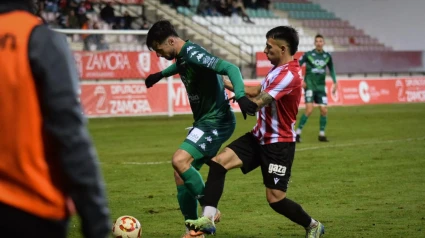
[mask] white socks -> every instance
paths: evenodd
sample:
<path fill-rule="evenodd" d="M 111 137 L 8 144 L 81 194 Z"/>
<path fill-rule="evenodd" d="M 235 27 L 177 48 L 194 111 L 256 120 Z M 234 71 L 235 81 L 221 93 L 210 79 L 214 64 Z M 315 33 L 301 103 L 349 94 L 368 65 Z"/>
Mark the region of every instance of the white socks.
<path fill-rule="evenodd" d="M 303 131 L 299 128 L 297 128 L 296 133 L 298 135 L 300 135 L 302 132 Z"/>
<path fill-rule="evenodd" d="M 212 220 L 214 220 L 214 218 L 217 212 L 217 208 L 210 206 L 205 206 L 204 210 L 203 211 L 203 216 L 204 216 Z"/>
<path fill-rule="evenodd" d="M 324 131 L 320 131 L 319 134 L 319 136 L 325 136 L 325 132 Z"/>
<path fill-rule="evenodd" d="M 316 226 L 317 225 L 317 221 L 312 218 L 311 217 L 311 222 L 309 226 L 309 228 L 312 228 Z"/>

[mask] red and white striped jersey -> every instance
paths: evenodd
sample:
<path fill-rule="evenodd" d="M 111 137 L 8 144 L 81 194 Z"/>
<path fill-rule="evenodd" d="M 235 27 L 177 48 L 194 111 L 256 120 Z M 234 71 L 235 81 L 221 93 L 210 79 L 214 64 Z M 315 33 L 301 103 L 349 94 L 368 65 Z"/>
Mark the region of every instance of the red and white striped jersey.
<path fill-rule="evenodd" d="M 257 122 L 252 131 L 253 135 L 259 140 L 260 144 L 269 144 L 279 142 L 295 142 L 296 135 L 294 128 L 302 93 L 302 79 L 300 75 L 300 67 L 297 60 L 293 60 L 287 64 L 271 69 L 266 77 L 261 83 L 262 88 L 261 91 L 265 91 L 276 100 L 265 106 L 257 113 Z"/>

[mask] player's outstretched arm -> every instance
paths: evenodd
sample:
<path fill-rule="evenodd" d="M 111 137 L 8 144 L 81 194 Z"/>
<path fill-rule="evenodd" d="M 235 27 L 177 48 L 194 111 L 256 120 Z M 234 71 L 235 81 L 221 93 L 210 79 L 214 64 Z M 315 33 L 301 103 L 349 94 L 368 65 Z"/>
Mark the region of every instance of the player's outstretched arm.
<path fill-rule="evenodd" d="M 235 94 L 235 98 L 237 101 L 244 115 L 244 118 L 246 118 L 246 114 L 254 116 L 256 112 L 256 105 L 246 97 L 245 92 L 245 88 L 240 70 L 237 66 L 212 55 L 208 52 L 202 48 L 197 48 L 197 53 L 196 57 L 190 57 L 190 56 L 186 58 L 187 62 L 205 68 L 212 70 L 218 74 L 223 75 L 227 75 L 229 78 L 233 87 L 233 90 Z"/>
<path fill-rule="evenodd" d="M 253 86 L 249 86 L 245 85 L 245 94 L 249 97 L 255 97 L 260 93 L 261 89 L 261 85 Z M 226 89 L 233 92 L 233 86 L 230 80 L 223 78 L 224 85 Z"/>
<path fill-rule="evenodd" d="M 245 96 L 246 92 L 245 91 L 245 87 L 241 73 L 238 67 L 231 63 L 223 60 L 219 59 L 217 65 L 215 69 L 216 72 L 222 75 L 227 75 L 229 79 L 233 89 L 233 91 L 237 100 L 244 96 Z"/>
<path fill-rule="evenodd" d="M 175 63 L 174 63 L 168 67 L 162 71 L 161 71 L 163 76 L 165 77 L 169 77 L 174 75 L 177 74 L 178 74 L 178 65 Z"/>
<path fill-rule="evenodd" d="M 163 71 L 152 74 L 149 75 L 145 80 L 145 84 L 147 88 L 149 88 L 151 87 L 162 79 L 162 78 L 167 77 L 174 75 L 178 73 L 178 67 L 175 63 L 165 69 Z"/>
<path fill-rule="evenodd" d="M 107 205 L 104 184 L 99 168 L 96 152 L 86 127 L 86 123 L 78 97 L 79 81 L 74 59 L 64 36 L 54 32 L 44 25 L 35 28 L 31 35 L 29 46 L 29 56 L 31 68 L 37 89 L 43 121 L 43 125 L 49 144 L 49 148 L 54 149 L 53 153 L 58 162 L 65 177 L 67 186 L 66 192 L 72 199 L 81 218 L 84 237 L 107 237 L 110 231 L 109 211 Z"/>

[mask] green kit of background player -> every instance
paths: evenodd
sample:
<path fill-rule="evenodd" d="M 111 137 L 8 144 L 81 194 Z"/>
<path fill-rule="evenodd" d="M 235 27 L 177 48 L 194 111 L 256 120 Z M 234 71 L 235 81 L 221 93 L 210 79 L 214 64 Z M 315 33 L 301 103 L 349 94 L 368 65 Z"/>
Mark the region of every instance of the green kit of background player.
<path fill-rule="evenodd" d="M 175 171 L 175 179 L 178 193 L 177 198 L 185 220 L 198 218 L 198 199 L 202 206 L 203 191 L 205 186 L 202 177 L 198 171 L 204 163 L 208 163 L 217 153 L 223 143 L 229 139 L 235 128 L 235 118 L 225 91 L 222 75 L 227 75 L 235 89 L 235 97 L 245 117 L 246 113 L 250 115 L 255 115 L 257 105 L 248 99 L 245 95 L 244 85 L 241 73 L 238 67 L 211 54 L 202 47 L 189 41 L 185 41 L 180 38 L 169 21 L 162 20 L 155 23 L 148 32 L 146 43 L 149 49 L 154 50 L 158 57 L 162 57 L 168 60 L 175 60 L 177 61 L 163 71 L 147 76 L 145 83 L 148 89 L 164 77 L 179 74 L 182 81 L 185 86 L 192 111 L 194 120 L 193 126 L 184 141 L 173 155 L 172 164 Z M 191 237 L 188 230 L 182 237 Z"/>
<path fill-rule="evenodd" d="M 301 143 L 301 134 L 302 130 L 313 110 L 313 103 L 318 104 L 320 109 L 320 122 L 319 141 L 324 142 L 329 142 L 325 134 L 325 130 L 327 122 L 327 107 L 328 101 L 325 86 L 326 88 L 326 67 L 329 68 L 333 82 L 332 94 L 336 93 L 337 87 L 336 76 L 331 54 L 323 50 L 324 43 L 324 39 L 322 35 L 316 35 L 315 40 L 315 49 L 307 52 L 300 58 L 299 62 L 300 66 L 306 62 L 306 75 L 304 79 L 305 99 L 306 108 L 304 113 L 301 118 L 296 133 L 296 141 Z"/>

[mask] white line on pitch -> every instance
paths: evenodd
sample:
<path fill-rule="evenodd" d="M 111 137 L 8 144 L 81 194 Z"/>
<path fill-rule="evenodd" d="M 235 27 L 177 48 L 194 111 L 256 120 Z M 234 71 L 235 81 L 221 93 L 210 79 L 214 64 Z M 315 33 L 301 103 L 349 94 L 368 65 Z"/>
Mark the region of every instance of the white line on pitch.
<path fill-rule="evenodd" d="M 349 147 L 365 145 L 378 144 L 394 143 L 399 142 L 410 141 L 421 140 L 425 140 L 425 137 L 419 137 L 417 138 L 409 138 L 393 140 L 379 141 L 373 142 L 351 143 L 344 144 L 340 144 L 325 146 L 321 146 L 311 147 L 296 149 L 297 152 L 299 152 L 311 150 L 315 150 L 331 148 L 342 147 Z M 129 165 L 151 165 L 168 164 L 172 162 L 170 161 L 160 161 L 156 162 L 123 162 L 120 164 Z"/>
<path fill-rule="evenodd" d="M 296 149 L 297 152 L 312 150 L 324 149 L 327 148 L 344 147 L 348 147 L 365 145 L 378 144 L 382 144 L 391 143 L 409 141 L 420 140 L 424 140 L 425 138 L 425 137 L 419 137 L 417 138 L 409 138 L 393 140 L 380 141 L 372 142 L 353 143 L 342 144 L 338 144 L 326 146 L 321 146 L 311 147 Z"/>

